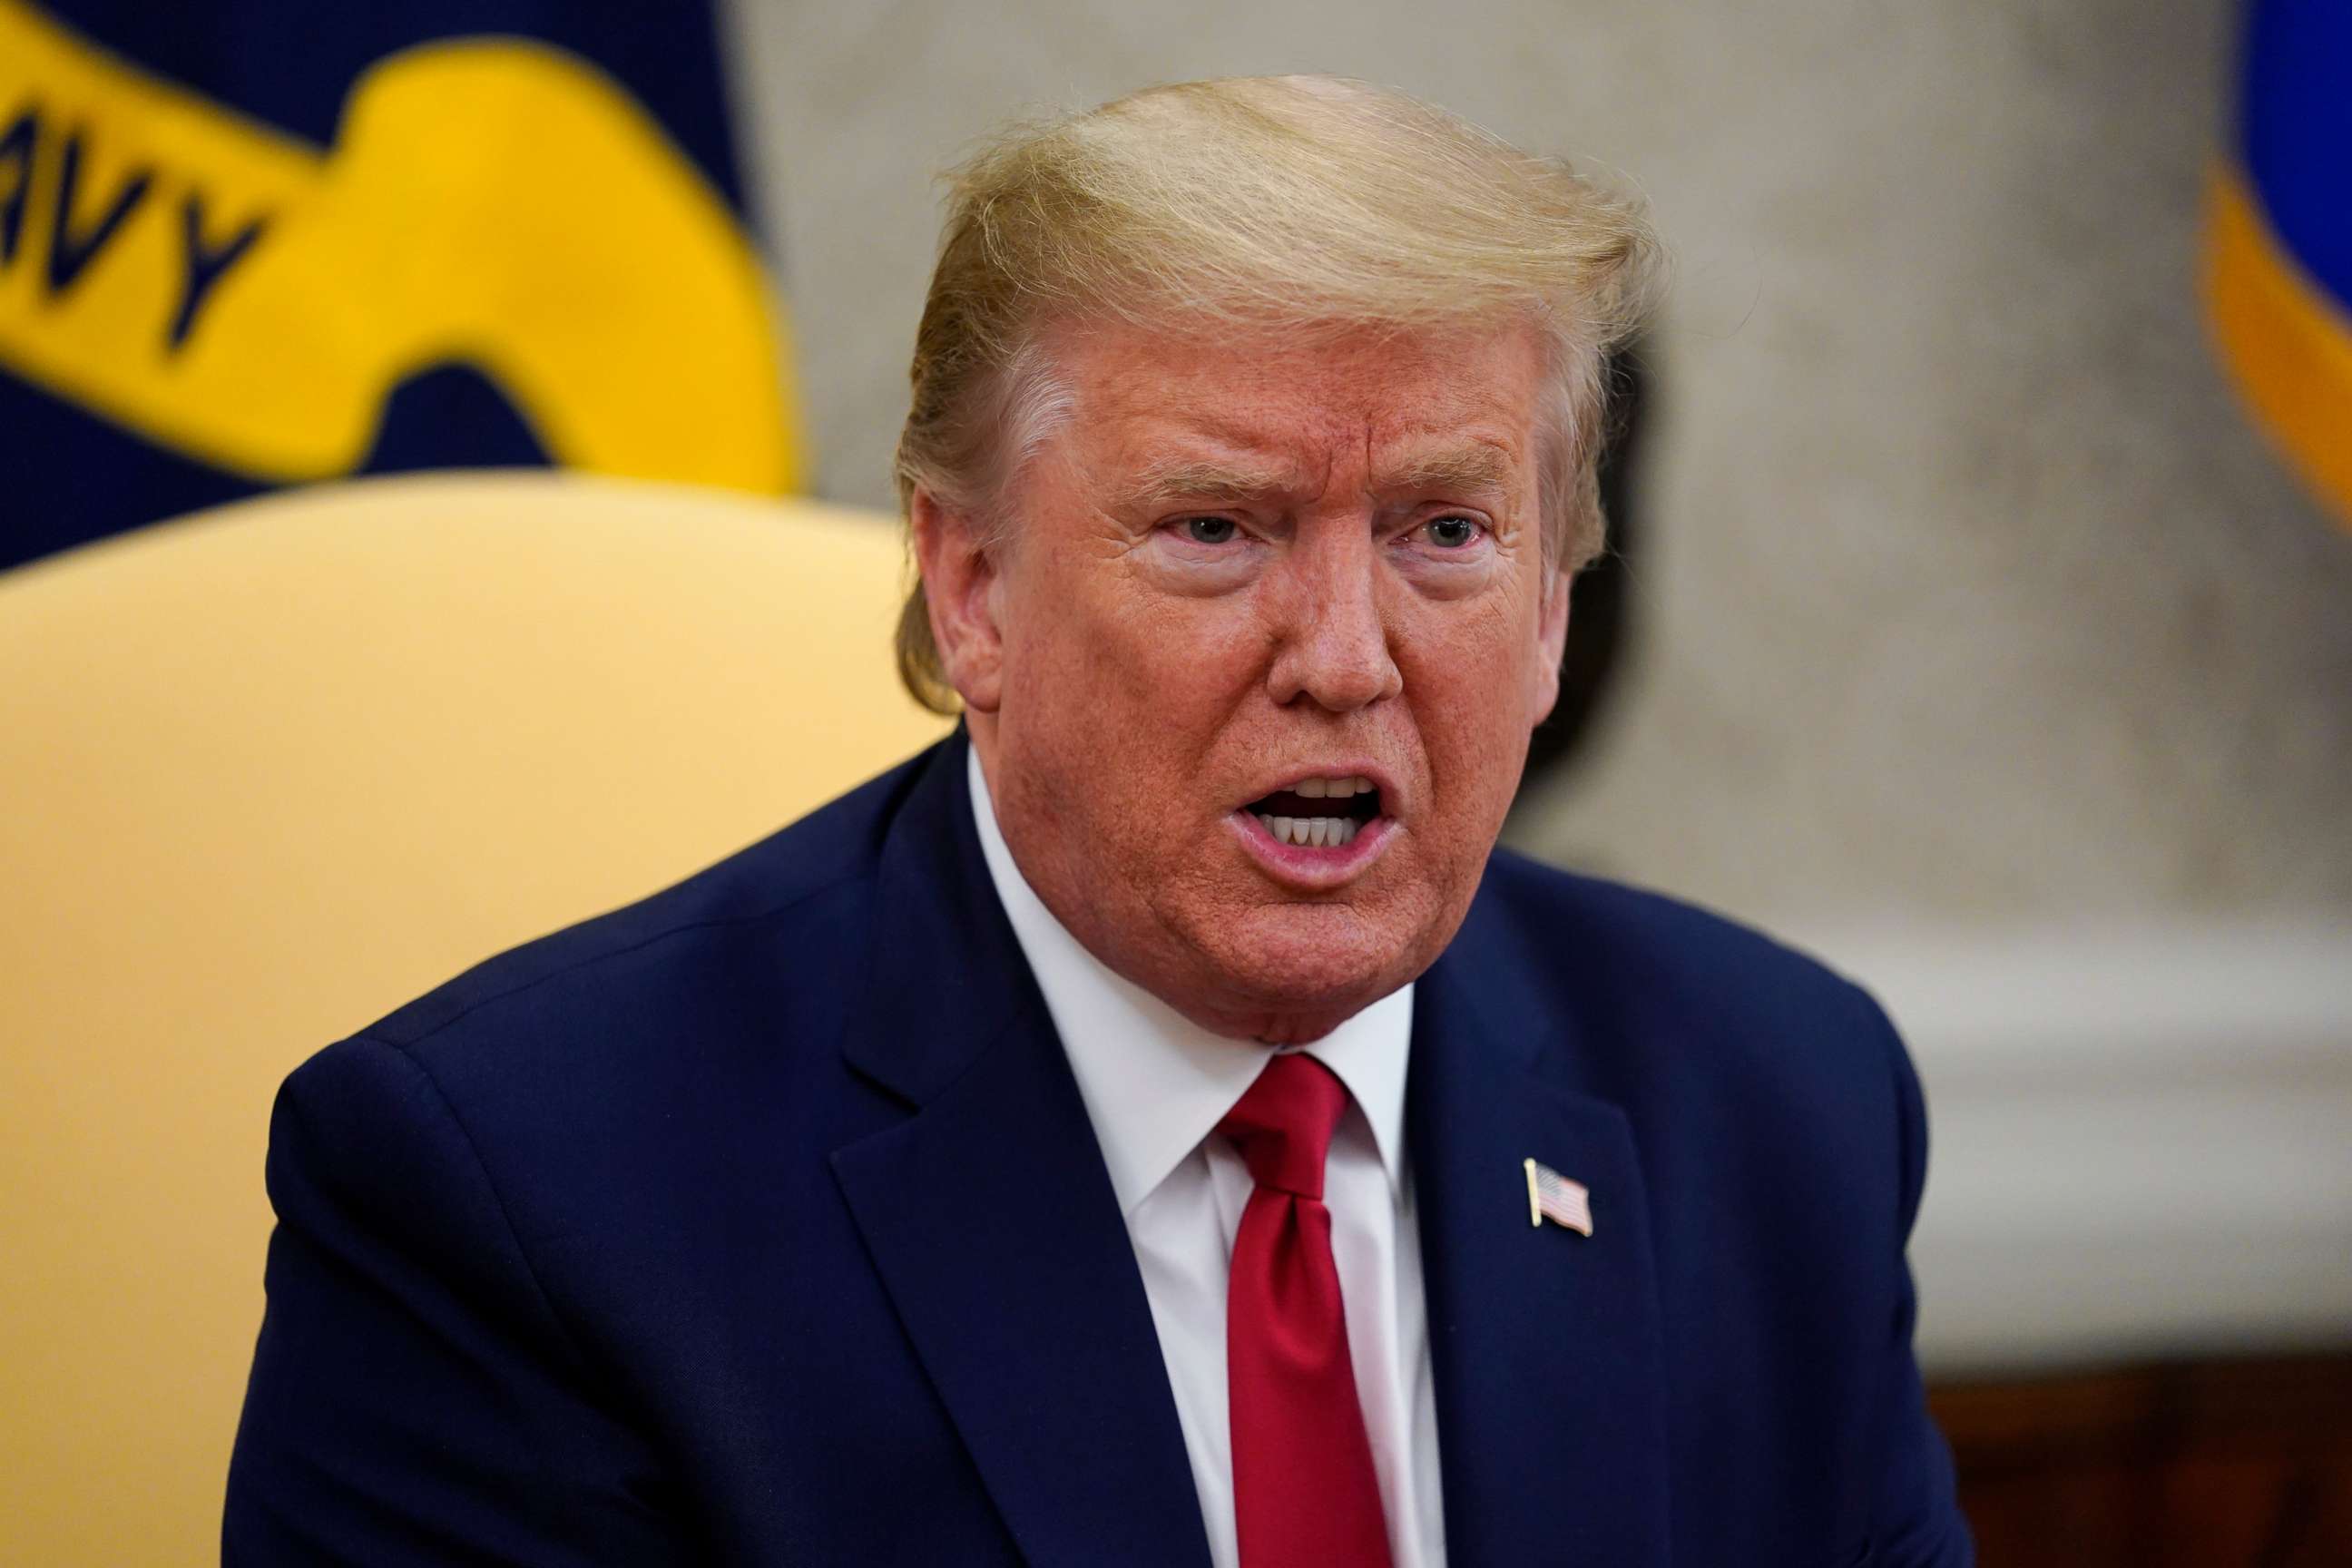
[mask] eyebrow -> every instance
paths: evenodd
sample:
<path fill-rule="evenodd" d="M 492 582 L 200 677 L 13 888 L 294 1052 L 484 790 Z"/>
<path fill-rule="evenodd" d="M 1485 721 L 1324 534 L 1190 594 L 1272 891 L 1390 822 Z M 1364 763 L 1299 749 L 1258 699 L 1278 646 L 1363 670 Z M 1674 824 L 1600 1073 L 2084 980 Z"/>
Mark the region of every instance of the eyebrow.
<path fill-rule="evenodd" d="M 1139 504 L 1247 499 L 1282 494 L 1297 489 L 1297 475 L 1277 468 L 1247 468 L 1216 460 L 1171 459 L 1148 465 L 1127 489 L 1130 497 Z"/>
<path fill-rule="evenodd" d="M 1411 459 L 1396 468 L 1385 470 L 1376 477 L 1374 489 L 1382 492 L 1512 492 L 1518 468 L 1513 456 L 1499 447 L 1482 444 L 1434 452 Z"/>

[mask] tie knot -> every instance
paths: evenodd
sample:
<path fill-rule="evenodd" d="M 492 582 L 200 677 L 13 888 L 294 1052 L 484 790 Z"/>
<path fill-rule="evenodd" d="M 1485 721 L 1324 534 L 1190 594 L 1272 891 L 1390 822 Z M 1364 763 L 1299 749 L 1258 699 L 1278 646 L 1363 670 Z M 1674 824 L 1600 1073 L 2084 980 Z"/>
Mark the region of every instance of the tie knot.
<path fill-rule="evenodd" d="M 1220 1131 L 1237 1147 L 1257 1185 L 1319 1201 L 1323 1194 L 1326 1155 L 1332 1136 L 1347 1101 L 1347 1088 L 1322 1063 L 1302 1051 L 1276 1055 L 1220 1124 Z"/>

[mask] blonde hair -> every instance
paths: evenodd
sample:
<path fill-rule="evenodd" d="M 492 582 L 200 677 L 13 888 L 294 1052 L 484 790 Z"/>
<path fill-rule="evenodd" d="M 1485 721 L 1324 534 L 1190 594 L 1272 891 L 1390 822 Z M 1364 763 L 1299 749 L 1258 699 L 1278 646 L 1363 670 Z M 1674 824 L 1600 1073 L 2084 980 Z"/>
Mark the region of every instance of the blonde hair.
<path fill-rule="evenodd" d="M 1531 318 L 1546 335 L 1551 363 L 1541 504 L 1547 561 L 1575 571 L 1601 549 L 1604 531 L 1595 474 L 1606 435 L 1606 357 L 1636 331 L 1653 304 L 1664 261 L 1640 198 L 1507 142 L 1444 110 L 1389 89 L 1334 77 L 1211 79 L 1148 89 L 1088 110 L 1005 130 L 947 174 L 949 212 L 911 365 L 912 400 L 895 460 L 902 509 L 920 489 L 997 533 L 1007 524 L 997 501 L 1013 476 L 1073 407 L 1038 342 L 1047 322 L 1098 315 L 1145 327 L 1290 331 L 1373 325 L 1412 330 Z M 955 710 L 918 578 L 902 610 L 897 640 L 900 677 L 918 700 L 945 714 Z"/>

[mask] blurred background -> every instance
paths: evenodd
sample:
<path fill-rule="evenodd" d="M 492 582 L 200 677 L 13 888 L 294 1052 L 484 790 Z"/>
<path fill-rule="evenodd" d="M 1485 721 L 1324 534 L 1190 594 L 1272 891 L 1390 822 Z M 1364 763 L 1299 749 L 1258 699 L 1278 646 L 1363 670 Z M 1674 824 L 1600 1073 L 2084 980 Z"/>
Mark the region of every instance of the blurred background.
<path fill-rule="evenodd" d="M 1387 81 L 1640 184 L 1677 260 L 1668 309 L 1622 371 L 1638 408 L 1609 477 L 1621 551 L 1580 586 L 1566 713 L 1540 741 L 1509 837 L 1537 855 L 1689 897 L 1797 941 L 1874 988 L 1905 1028 L 1927 1085 L 1934 1151 L 1913 1257 L 1925 1299 L 1918 1337 L 1988 1563 L 2343 1563 L 2352 1545 L 2352 11 L 2329 0 L 2011 0 L 1969 7 L 1838 4 L 1125 5 L 409 0 L 327 14 L 289 0 L 0 0 L 0 1116 L 6 1117 L 0 1555 L 14 1561 L 168 1561 L 207 1549 L 259 1299 L 268 1093 L 300 1058 L 493 950 L 670 882 L 936 734 L 888 681 L 887 630 L 900 578 L 887 468 L 937 225 L 931 174 L 1000 121 L 1192 77 L 1311 68 Z"/>

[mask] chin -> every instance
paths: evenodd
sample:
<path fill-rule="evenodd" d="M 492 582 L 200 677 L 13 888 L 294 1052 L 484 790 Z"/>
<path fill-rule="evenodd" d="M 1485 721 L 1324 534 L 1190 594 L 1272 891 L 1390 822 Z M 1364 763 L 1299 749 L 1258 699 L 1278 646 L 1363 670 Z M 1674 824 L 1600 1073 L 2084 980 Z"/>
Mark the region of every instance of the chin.
<path fill-rule="evenodd" d="M 1204 951 L 1245 1013 L 1281 1016 L 1334 1015 L 1332 1026 L 1412 978 L 1402 971 L 1404 943 L 1366 927 L 1359 915 L 1329 906 L 1287 905 L 1255 912 L 1249 919 L 1220 926 L 1221 940 Z"/>

